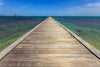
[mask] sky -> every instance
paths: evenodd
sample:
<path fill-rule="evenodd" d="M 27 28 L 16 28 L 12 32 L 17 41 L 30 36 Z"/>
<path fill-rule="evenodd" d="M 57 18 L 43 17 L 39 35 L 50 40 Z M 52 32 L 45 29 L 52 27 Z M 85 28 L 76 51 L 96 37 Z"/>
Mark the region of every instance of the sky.
<path fill-rule="evenodd" d="M 12 16 L 12 15 L 27 16 L 100 16 L 100 0 L 0 0 L 0 15 Z"/>

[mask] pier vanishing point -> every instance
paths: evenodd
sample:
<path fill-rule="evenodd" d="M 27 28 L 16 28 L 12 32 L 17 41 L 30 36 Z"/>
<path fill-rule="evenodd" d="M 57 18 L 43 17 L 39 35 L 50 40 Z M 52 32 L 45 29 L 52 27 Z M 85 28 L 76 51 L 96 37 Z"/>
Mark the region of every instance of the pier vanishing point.
<path fill-rule="evenodd" d="M 49 17 L 34 28 L 22 37 L 20 38 L 15 42 L 2 51 L 0 53 L 0 67 L 100 67 L 100 53 L 97 49 L 93 47 L 69 30 L 62 25 L 51 17 Z"/>

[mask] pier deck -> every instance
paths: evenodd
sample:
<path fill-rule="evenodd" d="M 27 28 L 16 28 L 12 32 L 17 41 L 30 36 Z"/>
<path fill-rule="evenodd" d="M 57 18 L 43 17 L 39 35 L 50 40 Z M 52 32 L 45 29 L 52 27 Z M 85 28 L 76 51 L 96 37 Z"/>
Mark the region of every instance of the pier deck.
<path fill-rule="evenodd" d="M 94 55 L 85 47 L 76 39 L 62 27 L 52 18 L 50 17 L 45 20 L 35 29 L 23 40 L 11 51 L 0 61 L 0 67 L 100 67 L 100 60 Z"/>

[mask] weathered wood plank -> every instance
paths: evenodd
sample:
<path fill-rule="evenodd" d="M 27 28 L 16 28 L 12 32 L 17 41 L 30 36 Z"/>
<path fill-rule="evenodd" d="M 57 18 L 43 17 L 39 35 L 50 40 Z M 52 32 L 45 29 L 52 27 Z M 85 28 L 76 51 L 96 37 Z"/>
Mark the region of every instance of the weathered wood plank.
<path fill-rule="evenodd" d="M 75 38 L 68 32 L 59 24 L 57 24 L 59 23 L 52 18 L 50 17 L 48 18 L 39 25 L 36 29 L 32 30 L 30 34 L 23 40 L 18 44 L 17 45 L 13 50 L 9 52 L 9 54 L 4 57 L 0 62 L 0 67 L 100 67 L 100 60 L 94 55 L 85 47 Z"/>

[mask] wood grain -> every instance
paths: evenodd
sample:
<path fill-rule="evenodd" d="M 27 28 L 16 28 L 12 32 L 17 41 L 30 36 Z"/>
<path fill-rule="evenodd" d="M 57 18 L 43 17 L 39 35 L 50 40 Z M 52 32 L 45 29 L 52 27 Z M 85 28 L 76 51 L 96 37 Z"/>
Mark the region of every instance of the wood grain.
<path fill-rule="evenodd" d="M 34 30 L 33 29 L 32 33 L 28 36 L 15 47 L 15 49 L 14 49 L 6 56 L 0 61 L 0 67 L 100 67 L 100 60 L 95 56 L 86 48 L 71 35 L 57 23 L 56 22 L 53 18 L 50 17 L 48 18 L 43 22 Z"/>

